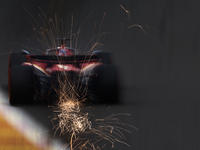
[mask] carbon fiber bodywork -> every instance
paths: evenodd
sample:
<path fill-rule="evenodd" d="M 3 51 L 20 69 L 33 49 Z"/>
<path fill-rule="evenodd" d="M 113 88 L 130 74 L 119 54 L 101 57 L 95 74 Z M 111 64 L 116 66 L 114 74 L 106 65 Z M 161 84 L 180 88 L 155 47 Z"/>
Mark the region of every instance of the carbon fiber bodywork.
<path fill-rule="evenodd" d="M 86 68 L 83 72 L 82 64 L 89 64 L 93 63 L 104 64 L 111 64 L 110 54 L 108 53 L 99 53 L 98 55 L 94 54 L 95 55 L 74 55 L 65 57 L 61 56 L 56 56 L 50 55 L 52 56 L 42 55 L 27 55 L 27 61 L 31 63 L 34 69 L 34 82 L 35 92 L 34 99 L 35 101 L 39 101 L 43 103 L 51 103 L 59 99 L 58 98 L 56 91 L 56 89 L 59 89 L 59 82 L 66 82 L 66 79 L 70 80 L 71 83 L 75 84 L 77 94 L 79 95 L 81 99 L 86 96 L 85 92 L 87 92 L 91 95 L 93 94 L 88 86 L 92 85 L 93 78 L 95 75 L 90 73 L 93 68 L 88 65 L 86 65 L 90 67 L 83 67 Z M 62 65 L 73 64 L 73 66 L 78 68 L 81 70 L 79 71 L 64 71 L 66 70 L 61 71 L 55 70 L 49 75 L 46 74 L 34 66 L 34 62 L 47 64 L 46 68 L 50 67 L 53 65 L 57 64 Z M 87 87 L 87 91 L 85 90 Z"/>

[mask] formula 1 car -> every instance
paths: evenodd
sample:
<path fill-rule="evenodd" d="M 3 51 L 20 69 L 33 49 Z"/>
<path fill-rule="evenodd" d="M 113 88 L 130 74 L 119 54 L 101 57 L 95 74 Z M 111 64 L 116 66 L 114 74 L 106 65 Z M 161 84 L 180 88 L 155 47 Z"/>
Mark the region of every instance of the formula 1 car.
<path fill-rule="evenodd" d="M 26 103 L 33 101 L 39 101 L 43 103 L 53 102 L 58 100 L 58 94 L 56 90 L 63 81 L 64 83 L 64 78 L 71 79 L 69 80 L 76 84 L 76 91 L 81 100 L 83 97 L 95 102 L 109 103 L 113 103 L 117 102 L 118 96 L 118 82 L 117 71 L 116 66 L 111 63 L 111 57 L 109 53 L 103 53 L 98 51 L 94 51 L 88 54 L 82 54 L 76 55 L 75 50 L 65 47 L 65 42 L 71 39 L 63 38 L 55 39 L 61 42 L 61 46 L 56 48 L 51 49 L 47 49 L 45 53 L 41 55 L 31 55 L 28 51 L 24 50 L 20 53 L 11 53 L 9 57 L 8 79 L 9 93 L 9 101 L 11 105 Z M 69 90 L 65 92 L 70 92 Z"/>

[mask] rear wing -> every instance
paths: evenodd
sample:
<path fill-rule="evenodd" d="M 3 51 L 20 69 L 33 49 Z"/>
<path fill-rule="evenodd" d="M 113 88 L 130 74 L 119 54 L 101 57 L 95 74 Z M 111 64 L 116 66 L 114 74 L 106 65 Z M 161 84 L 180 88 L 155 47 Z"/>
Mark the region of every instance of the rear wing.
<path fill-rule="evenodd" d="M 26 56 L 29 62 L 30 60 L 30 62 L 34 61 L 48 63 L 52 63 L 59 64 L 57 63 L 65 64 L 69 64 L 84 63 L 96 61 L 94 62 L 100 62 L 108 64 L 112 63 L 109 61 L 111 60 L 110 57 L 110 53 L 98 53 L 98 56 L 97 54 L 89 55 L 78 55 L 64 56 L 44 55 L 28 55 Z"/>
<path fill-rule="evenodd" d="M 33 61 L 48 63 L 53 63 L 58 64 L 56 63 L 67 64 L 84 63 L 93 61 L 97 62 L 101 62 L 101 58 L 99 56 L 95 55 L 74 55 L 65 57 L 61 56 L 52 56 L 36 55 L 28 55 L 27 57 L 28 61 L 32 62 Z"/>

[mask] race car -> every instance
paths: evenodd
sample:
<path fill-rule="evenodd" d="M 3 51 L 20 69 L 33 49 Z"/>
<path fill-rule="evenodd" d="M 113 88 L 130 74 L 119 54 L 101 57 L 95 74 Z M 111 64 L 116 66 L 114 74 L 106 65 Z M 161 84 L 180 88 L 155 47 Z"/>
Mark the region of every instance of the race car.
<path fill-rule="evenodd" d="M 60 46 L 52 49 L 47 49 L 45 53 L 40 55 L 31 55 L 28 51 L 24 50 L 20 53 L 11 53 L 9 56 L 8 77 L 9 97 L 9 101 L 11 105 L 21 104 L 24 103 L 28 103 L 33 101 L 45 103 L 53 102 L 57 101 L 59 96 L 57 91 L 62 83 L 66 82 L 66 84 L 74 84 L 73 88 L 75 87 L 77 95 L 79 95 L 80 99 L 86 98 L 89 101 L 104 103 L 113 103 L 117 102 L 118 98 L 118 78 L 117 67 L 112 64 L 111 57 L 109 53 L 102 52 L 98 50 L 92 52 L 88 54 L 76 54 L 75 50 L 72 49 L 65 46 L 66 42 L 70 40 L 65 38 L 58 38 L 57 41 L 60 41 Z M 71 82 L 68 83 L 66 79 Z M 70 92 L 69 90 L 65 92 Z"/>

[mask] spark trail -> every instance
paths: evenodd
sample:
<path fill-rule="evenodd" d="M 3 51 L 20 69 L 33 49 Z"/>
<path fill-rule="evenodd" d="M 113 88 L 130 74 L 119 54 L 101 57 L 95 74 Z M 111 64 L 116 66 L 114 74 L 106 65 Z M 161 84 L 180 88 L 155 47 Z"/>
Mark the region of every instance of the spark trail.
<path fill-rule="evenodd" d="M 52 123 L 56 122 L 53 128 L 55 137 L 58 133 L 60 137 L 67 137 L 68 139 L 66 143 L 62 148 L 64 149 L 68 147 L 72 150 L 80 149 L 85 150 L 91 149 L 92 150 L 97 150 L 105 148 L 106 143 L 100 147 L 98 144 L 99 142 L 104 140 L 111 144 L 111 147 L 114 147 L 116 142 L 122 143 L 130 147 L 130 145 L 125 142 L 126 139 L 123 132 L 131 132 L 125 128 L 128 126 L 137 129 L 130 125 L 124 123 L 116 116 L 123 115 L 130 115 L 128 114 L 114 114 L 104 118 L 100 119 L 93 119 L 91 122 L 91 115 L 84 106 L 84 102 L 88 100 L 86 99 L 87 91 L 87 83 L 82 91 L 84 92 L 80 94 L 80 87 L 82 87 L 80 80 L 80 78 L 76 78 L 75 76 L 71 78 L 69 76 L 57 74 L 57 78 L 59 85 L 58 87 L 53 87 L 57 93 L 58 99 L 56 104 L 53 108 L 56 116 L 52 118 Z M 60 36 L 63 37 L 69 37 L 73 40 L 75 40 L 75 48 L 78 44 L 78 40 L 81 29 L 80 27 L 77 33 L 73 33 L 73 14 L 72 19 L 71 27 L 70 31 L 67 36 L 64 36 L 64 29 L 62 21 L 62 18 L 59 22 L 55 14 L 55 24 L 53 19 L 47 19 L 43 11 L 40 9 L 42 13 L 41 18 L 44 17 L 44 21 L 47 28 L 41 27 L 34 17 L 28 12 L 36 23 L 37 27 L 32 21 L 33 29 L 34 33 L 33 38 L 37 40 L 46 48 L 51 48 L 56 46 L 55 38 Z M 104 13 L 99 31 L 99 33 L 93 37 L 89 43 L 91 42 L 95 43 L 88 49 L 86 44 L 86 48 L 90 51 L 87 53 L 90 53 L 100 46 L 104 46 L 98 41 L 105 33 L 100 33 L 103 21 L 106 13 Z M 120 5 L 126 12 L 130 21 L 130 12 Z M 70 47 L 73 47 L 73 43 L 70 41 Z M 87 80 L 88 77 L 83 77 Z M 96 43 L 94 39 L 97 39 Z"/>
<path fill-rule="evenodd" d="M 67 77 L 63 80 L 60 79 L 64 78 L 59 76 L 58 75 L 59 87 L 56 91 L 59 97 L 59 99 L 56 107 L 54 107 L 55 116 L 52 120 L 52 122 L 56 121 L 58 122 L 54 127 L 55 132 L 54 133 L 54 137 L 58 132 L 59 137 L 63 137 L 68 136 L 69 138 L 67 143 L 63 146 L 63 150 L 64 149 L 69 146 L 73 150 L 80 149 L 87 150 L 89 149 L 94 150 L 101 149 L 106 145 L 100 146 L 97 144 L 101 141 L 104 140 L 111 144 L 111 147 L 114 147 L 116 142 L 122 143 L 130 147 L 130 145 L 125 142 L 126 139 L 122 132 L 126 132 L 130 133 L 131 132 L 125 128 L 128 126 L 132 128 L 138 129 L 128 124 L 123 123 L 117 116 L 124 116 L 122 115 L 130 116 L 130 114 L 123 113 L 119 114 L 113 114 L 107 117 L 100 119 L 95 119 L 92 121 L 90 121 L 90 116 L 89 112 L 84 112 L 84 102 L 86 99 L 82 99 L 77 93 L 76 81 L 71 80 Z"/>

